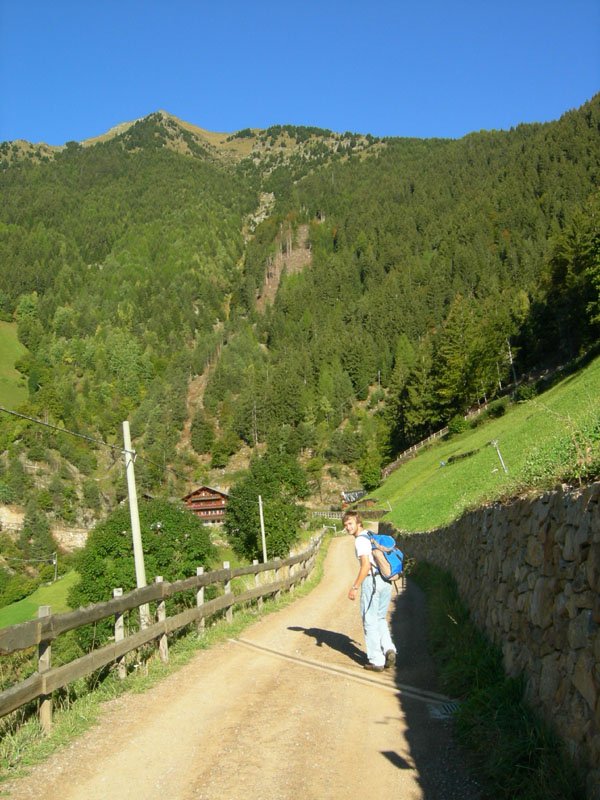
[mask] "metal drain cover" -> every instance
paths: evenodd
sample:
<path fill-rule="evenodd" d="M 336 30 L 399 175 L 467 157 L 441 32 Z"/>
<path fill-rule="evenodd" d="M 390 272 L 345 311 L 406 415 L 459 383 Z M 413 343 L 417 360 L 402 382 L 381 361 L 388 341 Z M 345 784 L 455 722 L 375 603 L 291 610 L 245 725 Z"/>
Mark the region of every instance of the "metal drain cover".
<path fill-rule="evenodd" d="M 427 706 L 430 716 L 435 719 L 448 719 L 459 709 L 459 705 L 455 703 L 448 703 L 438 704 L 428 703 Z"/>

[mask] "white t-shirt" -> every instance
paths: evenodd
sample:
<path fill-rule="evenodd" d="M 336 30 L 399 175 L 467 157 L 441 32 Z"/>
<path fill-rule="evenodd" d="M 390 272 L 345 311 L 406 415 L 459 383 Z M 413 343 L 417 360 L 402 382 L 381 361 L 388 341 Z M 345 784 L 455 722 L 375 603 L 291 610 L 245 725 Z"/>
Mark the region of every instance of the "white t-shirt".
<path fill-rule="evenodd" d="M 372 546 L 368 536 L 362 533 L 355 537 L 355 553 L 360 562 L 361 555 L 368 555 L 370 563 L 374 568 L 376 566 L 372 556 Z"/>

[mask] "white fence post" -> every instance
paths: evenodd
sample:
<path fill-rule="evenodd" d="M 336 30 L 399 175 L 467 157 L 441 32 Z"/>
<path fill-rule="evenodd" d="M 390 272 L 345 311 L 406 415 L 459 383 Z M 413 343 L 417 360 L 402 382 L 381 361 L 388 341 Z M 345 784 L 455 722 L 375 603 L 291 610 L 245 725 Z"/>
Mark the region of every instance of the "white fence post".
<path fill-rule="evenodd" d="M 45 641 L 41 641 L 39 618 L 48 616 L 51 610 L 49 606 L 39 607 L 38 619 L 5 628 L 0 631 L 0 649 L 6 654 L 38 646 L 38 672 L 32 680 L 21 682 L 18 695 L 11 689 L 0 692 L 0 716 L 4 716 L 31 701 L 37 700 L 40 721 L 45 731 L 49 731 L 52 723 L 52 693 L 54 689 L 90 674 L 101 667 L 114 664 L 119 678 L 126 678 L 126 654 L 138 650 L 141 646 L 157 640 L 164 661 L 168 656 L 168 629 L 179 630 L 196 620 L 200 626 L 200 616 L 206 609 L 210 615 L 223 613 L 218 609 L 226 609 L 227 622 L 233 622 L 233 605 L 248 602 L 247 596 L 256 596 L 261 609 L 263 597 L 271 596 L 280 601 L 282 594 L 281 584 L 289 585 L 292 581 L 283 579 L 289 574 L 295 579 L 301 580 L 298 569 L 309 571 L 314 563 L 317 549 L 311 541 L 311 549 L 300 556 L 299 567 L 288 572 L 279 557 L 268 563 L 268 574 L 260 577 L 265 565 L 254 564 L 255 589 L 243 592 L 237 599 L 232 589 L 234 577 L 249 574 L 247 567 L 232 571 L 229 562 L 224 562 L 224 570 L 217 570 L 201 579 L 214 586 L 224 583 L 224 593 L 216 592 L 218 596 L 211 603 L 205 604 L 203 588 L 198 586 L 204 571 L 201 567 L 197 568 L 197 577 L 186 584 L 196 588 L 198 608 L 185 610 L 177 614 L 166 623 L 166 598 L 185 590 L 173 584 L 157 586 L 163 578 L 158 577 L 153 585 L 140 592 L 136 590 L 124 596 L 122 588 L 113 588 L 113 600 L 65 614 L 54 614 L 52 628 Z M 99 620 L 114 621 L 114 641 L 98 648 L 68 664 L 68 669 L 51 667 L 51 637 L 93 623 Z M 140 607 L 139 594 L 144 597 L 144 604 L 157 603 L 157 616 L 162 622 L 147 630 L 142 629 L 129 638 L 125 629 L 125 614 Z M 293 558 L 285 559 L 286 568 Z M 322 534 L 316 541 L 319 546 L 322 539 Z"/>

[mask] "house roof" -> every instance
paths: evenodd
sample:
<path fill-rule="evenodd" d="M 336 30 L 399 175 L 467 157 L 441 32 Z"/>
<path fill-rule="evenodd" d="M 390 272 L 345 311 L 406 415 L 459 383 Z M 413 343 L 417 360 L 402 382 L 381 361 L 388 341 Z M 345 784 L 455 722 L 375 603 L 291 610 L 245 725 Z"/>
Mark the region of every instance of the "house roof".
<path fill-rule="evenodd" d="M 185 501 L 202 491 L 208 491 L 212 493 L 218 494 L 222 496 L 228 498 L 228 493 L 220 489 L 213 488 L 206 485 L 202 485 L 186 495 L 181 500 Z"/>

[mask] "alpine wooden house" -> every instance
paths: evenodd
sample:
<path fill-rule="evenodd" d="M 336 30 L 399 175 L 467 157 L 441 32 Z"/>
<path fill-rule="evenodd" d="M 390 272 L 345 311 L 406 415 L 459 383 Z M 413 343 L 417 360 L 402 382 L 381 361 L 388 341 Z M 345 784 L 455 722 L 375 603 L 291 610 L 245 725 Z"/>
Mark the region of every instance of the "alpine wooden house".
<path fill-rule="evenodd" d="M 228 497 L 227 493 L 207 486 L 201 486 L 182 498 L 188 508 L 193 512 L 204 522 L 210 523 L 221 522 L 226 508 Z"/>

